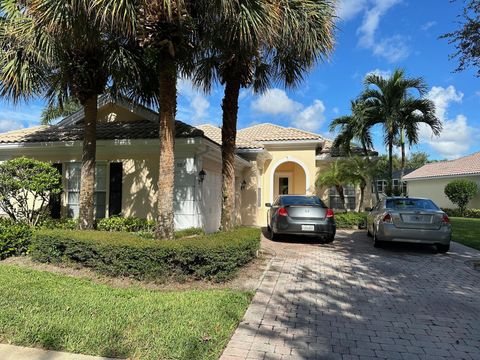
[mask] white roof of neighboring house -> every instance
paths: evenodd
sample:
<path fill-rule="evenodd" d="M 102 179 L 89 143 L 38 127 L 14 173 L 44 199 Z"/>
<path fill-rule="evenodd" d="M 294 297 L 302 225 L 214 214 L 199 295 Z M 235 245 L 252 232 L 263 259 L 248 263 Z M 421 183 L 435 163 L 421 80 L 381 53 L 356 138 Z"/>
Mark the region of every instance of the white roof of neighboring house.
<path fill-rule="evenodd" d="M 403 177 L 404 180 L 411 180 L 427 178 L 449 177 L 454 176 L 463 176 L 480 174 L 480 152 L 479 152 L 454 160 L 431 163 L 427 164 Z"/>
<path fill-rule="evenodd" d="M 208 124 L 204 124 L 195 127 L 203 131 L 205 136 L 216 143 L 220 145 L 222 144 L 222 137 L 221 128 Z M 248 140 L 238 135 L 237 131 L 236 145 L 237 149 L 263 149 L 264 147 L 263 145 L 257 142 Z"/>
<path fill-rule="evenodd" d="M 260 124 L 245 128 L 238 131 L 238 136 L 244 138 L 258 142 L 266 142 L 289 141 L 316 140 L 323 141 L 323 136 L 295 128 L 285 127 L 268 123 Z"/>

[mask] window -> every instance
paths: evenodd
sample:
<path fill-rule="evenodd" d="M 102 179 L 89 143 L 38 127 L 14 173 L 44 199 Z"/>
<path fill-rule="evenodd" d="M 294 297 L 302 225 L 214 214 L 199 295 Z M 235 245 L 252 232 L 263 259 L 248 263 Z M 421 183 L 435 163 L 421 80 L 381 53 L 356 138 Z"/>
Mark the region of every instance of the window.
<path fill-rule="evenodd" d="M 355 210 L 356 206 L 356 195 L 355 186 L 349 186 L 344 187 L 344 193 L 346 205 L 348 210 Z M 340 197 L 335 187 L 332 187 L 329 191 L 330 208 L 337 209 L 343 209 L 344 207 L 342 204 Z"/>
<path fill-rule="evenodd" d="M 386 208 L 390 209 L 401 210 L 417 209 L 432 210 L 440 210 L 431 200 L 425 199 L 417 199 L 407 198 L 405 199 L 387 199 L 386 204 Z"/>
<path fill-rule="evenodd" d="M 67 166 L 67 170 L 66 174 L 67 178 L 67 216 L 73 218 L 78 218 L 79 214 L 80 196 L 81 163 L 69 163 Z M 107 172 L 106 164 L 96 164 L 95 173 L 96 182 L 95 185 L 95 191 L 94 206 L 95 218 L 104 218 L 106 215 L 106 194 Z"/>
<path fill-rule="evenodd" d="M 285 195 L 289 194 L 289 178 L 287 177 L 279 177 L 279 194 L 281 195 Z"/>
<path fill-rule="evenodd" d="M 319 206 L 323 208 L 327 208 L 326 207 L 322 201 L 316 196 L 290 196 L 286 197 L 281 197 L 282 205 L 302 205 L 315 206 Z"/>

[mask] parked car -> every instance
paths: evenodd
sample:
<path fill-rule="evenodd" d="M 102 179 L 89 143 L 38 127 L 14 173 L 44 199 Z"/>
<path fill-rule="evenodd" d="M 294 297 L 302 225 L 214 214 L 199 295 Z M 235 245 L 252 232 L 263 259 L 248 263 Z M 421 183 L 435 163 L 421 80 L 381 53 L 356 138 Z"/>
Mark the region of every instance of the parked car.
<path fill-rule="evenodd" d="M 307 235 L 322 238 L 327 242 L 331 242 L 335 239 L 336 227 L 333 210 L 328 208 L 317 196 L 295 195 L 280 195 L 273 204 L 267 203 L 268 211 L 267 226 L 271 239 L 275 239 L 277 235 L 283 234 L 286 235 Z"/>
<path fill-rule="evenodd" d="M 373 237 L 375 247 L 381 246 L 385 242 L 397 242 L 418 243 L 436 245 L 438 251 L 444 253 L 449 251 L 451 238 L 451 225 L 447 214 L 440 209 L 431 199 L 423 198 L 395 197 L 388 197 L 379 201 L 375 207 L 371 209 L 367 217 L 367 230 L 369 235 Z"/>

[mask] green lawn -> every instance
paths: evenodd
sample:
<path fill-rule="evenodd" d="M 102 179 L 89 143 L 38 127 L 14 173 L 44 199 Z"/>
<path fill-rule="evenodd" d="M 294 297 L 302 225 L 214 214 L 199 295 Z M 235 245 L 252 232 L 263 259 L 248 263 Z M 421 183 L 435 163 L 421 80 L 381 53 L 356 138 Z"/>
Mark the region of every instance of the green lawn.
<path fill-rule="evenodd" d="M 452 226 L 453 238 L 454 241 L 458 242 L 470 247 L 480 250 L 480 219 L 466 218 L 450 218 Z"/>
<path fill-rule="evenodd" d="M 122 289 L 96 284 L 91 281 L 7 265 L 0 265 L 0 342 L 9 342 L 20 345 L 111 357 L 149 359 L 217 359 L 248 306 L 252 293 L 230 290 L 161 292 L 142 289 Z"/>

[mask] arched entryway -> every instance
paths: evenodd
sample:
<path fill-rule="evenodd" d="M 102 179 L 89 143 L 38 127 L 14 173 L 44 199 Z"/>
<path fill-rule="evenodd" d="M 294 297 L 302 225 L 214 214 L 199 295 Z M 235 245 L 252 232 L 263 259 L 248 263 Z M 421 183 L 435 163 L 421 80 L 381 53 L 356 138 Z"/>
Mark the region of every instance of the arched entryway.
<path fill-rule="evenodd" d="M 304 195 L 308 192 L 310 180 L 305 166 L 297 160 L 291 159 L 285 159 L 285 160 L 278 162 L 273 169 L 271 179 L 271 197 L 270 201 L 273 202 L 278 195 L 286 194 L 293 195 Z"/>

